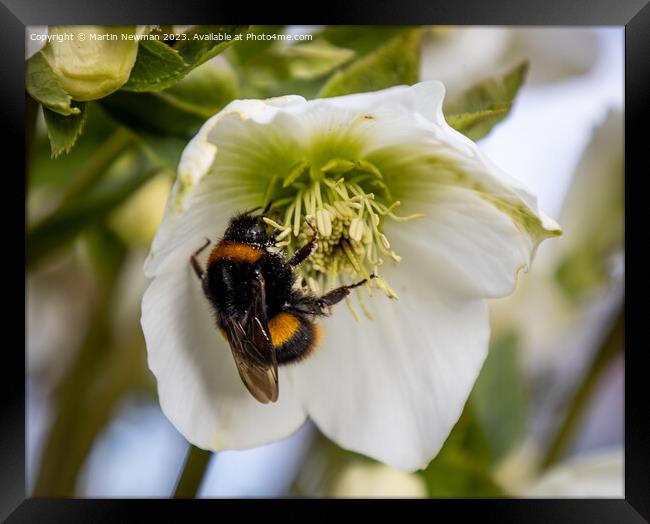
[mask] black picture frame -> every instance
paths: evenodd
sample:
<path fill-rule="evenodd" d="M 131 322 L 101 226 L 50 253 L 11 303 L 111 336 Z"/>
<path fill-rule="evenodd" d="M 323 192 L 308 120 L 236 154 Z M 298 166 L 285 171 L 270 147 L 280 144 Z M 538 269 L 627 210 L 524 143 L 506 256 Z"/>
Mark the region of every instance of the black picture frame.
<path fill-rule="evenodd" d="M 203 507 L 216 519 L 223 519 L 227 510 L 237 510 L 239 519 L 246 513 L 263 510 L 286 515 L 287 503 L 310 512 L 317 503 L 348 512 L 356 509 L 355 501 L 311 501 L 307 500 L 253 501 L 208 500 L 194 501 L 142 500 L 55 500 L 26 498 L 25 449 L 25 357 L 9 332 L 19 330 L 19 303 L 25 313 L 25 288 L 21 287 L 19 275 L 24 275 L 25 236 L 20 233 L 18 216 L 26 217 L 26 200 L 17 197 L 22 191 L 26 196 L 24 141 L 24 33 L 27 25 L 141 23 L 194 24 L 198 23 L 339 24 L 544 25 L 625 27 L 625 199 L 626 299 L 634 301 L 633 295 L 642 296 L 644 277 L 634 281 L 634 286 L 628 285 L 643 259 L 643 240 L 632 243 L 633 232 L 644 229 L 631 216 L 642 208 L 640 185 L 649 171 L 643 126 L 650 116 L 650 7 L 645 0 L 614 2 L 607 0 L 547 0 L 543 2 L 515 0 L 479 1 L 437 0 L 426 3 L 418 0 L 386 1 L 329 1 L 319 13 L 305 3 L 290 5 L 275 3 L 249 5 L 199 0 L 167 1 L 157 0 L 2 0 L 0 7 L 2 77 L 0 111 L 4 125 L 3 156 L 14 162 L 4 162 L 3 177 L 5 196 L 0 211 L 4 220 L 5 264 L 5 284 L 16 287 L 5 294 L 4 336 L 0 407 L 0 517 L 8 522 L 127 522 L 145 518 L 186 519 L 190 508 Z M 488 522 L 573 523 L 633 523 L 650 521 L 650 420 L 646 399 L 648 387 L 643 357 L 647 350 L 633 333 L 640 325 L 645 306 L 626 311 L 625 394 L 625 499 L 479 500 L 374 501 L 363 508 L 365 518 L 381 513 L 382 517 L 421 515 L 436 519 L 461 521 L 474 516 Z"/>

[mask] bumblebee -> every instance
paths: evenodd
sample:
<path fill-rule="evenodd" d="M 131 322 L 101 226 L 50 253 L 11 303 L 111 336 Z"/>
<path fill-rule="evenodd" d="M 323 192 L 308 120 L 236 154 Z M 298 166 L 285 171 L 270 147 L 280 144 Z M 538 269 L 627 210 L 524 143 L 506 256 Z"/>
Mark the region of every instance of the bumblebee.
<path fill-rule="evenodd" d="M 270 227 L 263 221 L 267 209 L 255 215 L 255 210 L 243 212 L 232 218 L 222 238 L 210 252 L 204 270 L 196 257 L 210 245 L 210 239 L 190 257 L 190 263 L 201 282 L 204 293 L 215 314 L 217 326 L 228 342 L 241 379 L 253 397 L 262 403 L 275 402 L 279 395 L 278 366 L 297 362 L 309 356 L 319 343 L 320 328 L 314 319 L 329 314 L 329 308 L 344 299 L 353 288 L 363 285 L 369 279 L 364 279 L 352 285 L 342 286 L 319 297 L 295 286 L 297 277 L 295 269 L 313 253 L 317 246 L 318 232 L 311 224 L 313 235 L 310 241 L 295 252 L 291 258 L 275 249 L 277 230 L 270 232 Z"/>

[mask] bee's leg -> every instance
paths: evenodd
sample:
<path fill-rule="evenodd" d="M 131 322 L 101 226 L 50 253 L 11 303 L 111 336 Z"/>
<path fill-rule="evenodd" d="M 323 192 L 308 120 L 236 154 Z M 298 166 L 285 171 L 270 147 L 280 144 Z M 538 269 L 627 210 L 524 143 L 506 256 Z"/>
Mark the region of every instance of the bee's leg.
<path fill-rule="evenodd" d="M 196 257 L 204 250 L 205 250 L 210 243 L 210 240 L 206 238 L 206 242 L 203 246 L 193 253 L 190 258 L 190 262 L 198 278 L 202 281 L 204 271 Z"/>
<path fill-rule="evenodd" d="M 288 265 L 292 267 L 296 267 L 305 260 L 313 253 L 317 246 L 317 242 L 319 237 L 318 232 L 308 220 L 307 223 L 310 227 L 312 229 L 313 235 L 310 241 L 295 252 L 292 258 L 288 261 Z"/>
<path fill-rule="evenodd" d="M 271 208 L 273 204 L 273 200 L 269 200 L 269 201 L 264 208 L 261 213 L 261 216 L 265 216 L 269 211 Z"/>
<path fill-rule="evenodd" d="M 376 274 L 372 274 L 367 278 L 362 280 L 354 284 L 342 286 L 333 290 L 318 298 L 317 302 L 320 308 L 322 309 L 336 304 L 348 296 L 351 290 L 364 284 L 370 279 L 376 278 Z"/>

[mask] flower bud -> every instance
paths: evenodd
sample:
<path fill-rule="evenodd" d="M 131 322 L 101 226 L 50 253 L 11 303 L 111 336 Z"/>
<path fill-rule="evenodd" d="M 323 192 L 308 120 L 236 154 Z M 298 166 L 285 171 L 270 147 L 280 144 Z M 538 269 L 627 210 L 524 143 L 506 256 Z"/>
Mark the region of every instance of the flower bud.
<path fill-rule="evenodd" d="M 42 52 L 63 88 L 74 99 L 80 101 L 94 100 L 104 97 L 120 88 L 128 79 L 137 56 L 138 42 L 135 38 L 136 26 L 50 26 L 49 31 L 49 41 Z"/>

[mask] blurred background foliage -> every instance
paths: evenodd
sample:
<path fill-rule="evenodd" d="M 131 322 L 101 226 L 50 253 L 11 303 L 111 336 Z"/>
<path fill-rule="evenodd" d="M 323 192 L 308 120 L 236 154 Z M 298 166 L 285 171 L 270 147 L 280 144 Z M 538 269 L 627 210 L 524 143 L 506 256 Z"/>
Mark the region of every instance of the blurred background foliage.
<path fill-rule="evenodd" d="M 101 70 L 102 83 L 71 87 L 65 72 L 66 51 L 49 44 L 27 57 L 28 224 L 27 247 L 28 478 L 34 496 L 171 496 L 182 469 L 186 444 L 161 414 L 139 323 L 141 298 L 147 283 L 141 267 L 162 214 L 182 149 L 205 121 L 232 100 L 296 94 L 311 98 L 375 90 L 437 77 L 447 84 L 445 115 L 451 125 L 474 140 L 485 139 L 521 103 L 517 94 L 553 91 L 559 82 L 593 75 L 600 47 L 593 31 L 426 27 L 143 26 L 112 29 L 132 34 L 230 35 L 231 40 L 142 40 L 133 46 L 99 46 L 74 59 Z M 412 474 L 401 473 L 336 446 L 310 424 L 282 444 L 283 466 L 273 492 L 261 483 L 236 491 L 235 471 L 256 471 L 241 452 L 222 452 L 211 460 L 201 492 L 205 496 L 355 496 L 520 497 L 551 468 L 573 453 L 598 394 L 622 368 L 623 241 L 622 122 L 620 107 L 600 103 L 608 112 L 583 144 L 573 144 L 582 159 L 567 170 L 564 194 L 558 190 L 556 212 L 565 233 L 556 245 L 542 245 L 531 274 L 521 276 L 516 294 L 492 304 L 493 334 L 488 358 L 461 417 L 437 457 L 425 470 Z M 127 408 L 142 433 L 152 421 L 172 436 L 157 448 L 147 438 L 125 442 L 114 434 Z M 610 406 L 605 418 L 621 427 L 605 444 L 622 445 L 622 384 L 618 384 L 621 403 Z M 135 491 L 109 485 L 111 463 L 122 464 L 117 479 L 140 478 Z M 247 40 L 247 35 L 313 34 L 307 41 Z M 158 451 L 148 468 L 136 463 L 146 449 Z M 622 479 L 607 488 L 622 493 Z M 219 471 L 219 488 L 209 478 Z M 127 459 L 117 448 L 130 450 Z M 554 152 L 537 150 L 537 157 Z"/>

